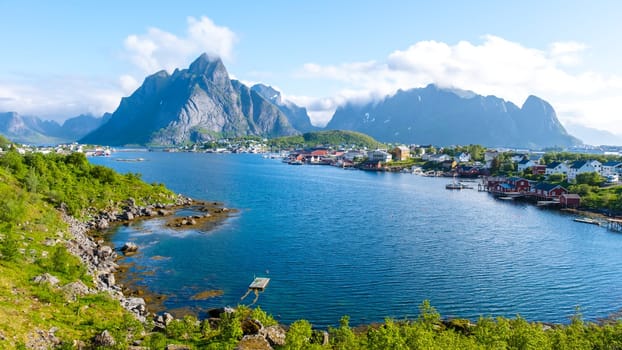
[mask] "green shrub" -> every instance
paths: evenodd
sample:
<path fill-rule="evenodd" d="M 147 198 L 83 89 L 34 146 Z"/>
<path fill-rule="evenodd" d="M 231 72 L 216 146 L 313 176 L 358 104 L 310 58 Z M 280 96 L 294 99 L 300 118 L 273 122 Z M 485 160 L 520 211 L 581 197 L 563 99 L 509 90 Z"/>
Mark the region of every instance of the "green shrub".
<path fill-rule="evenodd" d="M 271 316 L 264 311 L 258 306 L 252 310 L 250 314 L 250 318 L 257 320 L 265 327 L 276 325 L 279 323 Z"/>
<path fill-rule="evenodd" d="M 7 261 L 12 261 L 16 260 L 19 255 L 18 246 L 19 248 L 19 243 L 15 236 L 15 235 L 12 231 L 12 226 L 12 224 L 5 225 L 3 232 L 4 232 L 4 238 L 0 244 L 0 255 L 1 253 L 0 259 Z"/>
<path fill-rule="evenodd" d="M 219 330 L 220 334 L 219 337 L 221 340 L 232 341 L 237 341 L 241 339 L 243 335 L 243 332 L 241 324 L 241 320 L 240 315 L 236 312 L 232 313 L 223 313 L 221 316 L 221 320 L 219 326 Z"/>
<path fill-rule="evenodd" d="M 169 338 L 181 340 L 189 340 L 194 338 L 200 335 L 200 324 L 195 316 L 187 315 L 182 319 L 177 319 L 172 321 L 166 328 L 166 334 Z"/>
<path fill-rule="evenodd" d="M 308 321 L 304 320 L 299 320 L 292 323 L 286 335 L 286 344 L 284 348 L 290 350 L 298 350 L 307 348 L 310 344 L 310 341 L 312 333 L 312 329 L 311 325 Z"/>

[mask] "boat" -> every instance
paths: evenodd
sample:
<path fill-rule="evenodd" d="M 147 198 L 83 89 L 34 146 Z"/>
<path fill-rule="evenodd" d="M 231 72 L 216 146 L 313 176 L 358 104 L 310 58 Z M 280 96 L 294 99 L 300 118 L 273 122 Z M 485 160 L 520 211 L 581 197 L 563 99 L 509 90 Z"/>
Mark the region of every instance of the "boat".
<path fill-rule="evenodd" d="M 454 174 L 453 181 L 450 183 L 445 185 L 446 189 L 452 190 L 471 189 L 474 187 L 456 181 L 456 177 Z"/>
<path fill-rule="evenodd" d="M 462 184 L 458 183 L 450 183 L 445 185 L 446 189 L 454 190 L 455 189 L 460 190 L 464 188 Z"/>
<path fill-rule="evenodd" d="M 293 165 L 303 165 L 303 162 L 300 160 L 291 160 L 293 161 L 289 161 L 288 164 Z"/>
<path fill-rule="evenodd" d="M 578 222 L 597 225 L 599 226 L 603 223 L 599 220 L 593 218 L 585 217 L 581 217 L 577 218 L 574 218 L 573 221 Z"/>

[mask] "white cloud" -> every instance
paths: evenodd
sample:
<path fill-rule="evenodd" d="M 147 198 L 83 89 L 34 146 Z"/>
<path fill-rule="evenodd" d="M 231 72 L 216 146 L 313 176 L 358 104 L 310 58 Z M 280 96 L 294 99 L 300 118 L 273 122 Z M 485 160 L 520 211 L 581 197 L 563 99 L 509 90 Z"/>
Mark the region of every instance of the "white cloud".
<path fill-rule="evenodd" d="M 561 65 L 570 66 L 574 66 L 579 64 L 582 62 L 581 58 L 581 54 L 587 47 L 585 44 L 572 41 L 567 42 L 557 42 L 550 45 L 550 56 L 557 62 Z"/>
<path fill-rule="evenodd" d="M 176 68 L 185 67 L 195 58 L 204 52 L 228 60 L 232 58 L 233 47 L 237 39 L 235 33 L 226 27 L 216 25 L 212 20 L 204 16 L 199 18 L 187 17 L 187 33 L 182 37 L 157 28 L 149 28 L 145 34 L 131 34 L 124 41 L 125 56 L 144 73 L 151 74 L 159 70 L 165 69 L 170 72 Z"/>
<path fill-rule="evenodd" d="M 34 115 L 46 119 L 55 120 L 60 122 L 70 117 L 85 113 L 100 116 L 105 112 L 114 110 L 119 103 L 120 95 L 116 82 L 96 79 L 87 77 L 47 76 L 43 77 L 39 76 L 35 78 L 25 77 L 21 79 L 0 80 L 0 111 L 15 111 L 23 115 Z"/>
<path fill-rule="evenodd" d="M 125 74 L 127 75 L 122 75 L 119 79 L 120 86 L 123 91 L 125 95 L 129 95 L 134 91 L 140 86 L 140 82 L 133 77 L 134 76 L 129 75 Z"/>
<path fill-rule="evenodd" d="M 392 52 L 382 61 L 353 62 L 324 66 L 313 63 L 306 63 L 296 75 L 298 78 L 331 80 L 341 82 L 348 89 L 337 93 L 335 97 L 316 99 L 299 96 L 291 98 L 300 102 L 322 118 L 313 121 L 319 124 L 350 96 L 366 96 L 373 99 L 392 94 L 397 90 L 424 86 L 430 83 L 469 90 L 485 95 L 494 95 L 511 101 L 520 106 L 531 93 L 550 102 L 556 109 L 561 120 L 570 120 L 586 125 L 622 133 L 622 117 L 618 112 L 619 98 L 622 94 L 622 77 L 610 76 L 591 70 L 575 71 L 580 63 L 582 55 L 587 48 L 585 44 L 574 42 L 554 42 L 545 50 L 532 48 L 491 35 L 485 35 L 481 44 L 461 41 L 453 45 L 436 41 L 424 41 L 418 42 L 405 49 Z"/>
<path fill-rule="evenodd" d="M 188 17 L 186 34 L 178 36 L 158 28 L 148 28 L 146 33 L 129 35 L 123 42 L 123 52 L 121 56 L 131 63 L 133 67 L 128 67 L 127 72 L 114 79 L 93 76 L 89 77 L 55 76 L 30 76 L 23 74 L 19 76 L 0 77 L 0 111 L 15 111 L 21 114 L 35 115 L 43 118 L 61 121 L 67 118 L 84 113 L 98 115 L 116 110 L 122 97 L 130 95 L 140 84 L 146 74 L 152 74 L 162 69 L 170 71 L 176 68 L 184 68 L 203 52 L 220 57 L 224 60 L 231 59 L 236 36 L 229 28 L 217 25 L 207 17 Z"/>

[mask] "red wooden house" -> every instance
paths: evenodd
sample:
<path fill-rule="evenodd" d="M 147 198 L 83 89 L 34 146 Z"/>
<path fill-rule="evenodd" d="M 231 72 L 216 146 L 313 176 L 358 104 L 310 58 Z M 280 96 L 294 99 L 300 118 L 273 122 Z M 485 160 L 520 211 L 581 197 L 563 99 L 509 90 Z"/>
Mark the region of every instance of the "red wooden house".
<path fill-rule="evenodd" d="M 547 199 L 557 199 L 563 194 L 567 194 L 568 190 L 563 187 L 559 185 L 547 183 L 542 183 L 535 184 L 533 192 L 538 198 Z"/>
<path fill-rule="evenodd" d="M 569 193 L 565 193 L 560 195 L 559 200 L 560 198 L 560 203 L 563 207 L 568 208 L 572 208 L 577 209 L 580 205 L 581 199 L 579 195 L 577 194 Z"/>
<path fill-rule="evenodd" d="M 508 179 L 508 183 L 512 185 L 514 188 L 516 192 L 530 192 L 531 190 L 531 185 L 529 181 L 529 180 L 523 178 L 515 177 L 511 177 Z"/>

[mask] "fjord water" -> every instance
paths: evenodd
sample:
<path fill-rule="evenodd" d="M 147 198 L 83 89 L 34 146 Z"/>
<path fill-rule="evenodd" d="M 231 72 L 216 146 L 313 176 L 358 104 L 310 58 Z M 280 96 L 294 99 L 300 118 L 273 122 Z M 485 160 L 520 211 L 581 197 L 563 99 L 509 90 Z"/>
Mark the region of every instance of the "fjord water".
<path fill-rule="evenodd" d="M 349 171 L 327 166 L 294 166 L 253 155 L 148 152 L 144 153 L 117 153 L 108 158 L 91 158 L 92 163 L 107 165 L 121 172 L 140 173 L 145 181 L 163 183 L 174 191 L 200 199 L 219 201 L 241 212 L 210 232 L 173 230 L 163 227 L 161 219 L 145 221 L 116 229 L 111 241 L 118 247 L 128 240 L 140 245 L 140 254 L 126 259 L 145 270 L 141 283 L 154 292 L 168 295 L 165 306 L 171 309 L 187 307 L 198 309 L 237 305 L 255 275 L 270 277 L 272 281 L 256 303 L 285 324 L 304 317 L 316 326 L 335 325 L 342 315 L 349 314 L 353 324 L 381 321 L 386 317 L 402 318 L 416 316 L 421 300 L 428 299 L 445 317 L 520 316 L 533 321 L 568 322 L 578 305 L 586 319 L 597 319 L 618 311 L 622 305 L 622 236 L 596 226 L 573 222 L 570 215 L 525 204 L 497 200 L 476 190 L 448 191 L 443 187 L 449 180 L 401 174 Z M 192 296 L 206 290 L 222 290 L 225 294 L 206 300 L 192 300 Z M 117 162 L 118 158 L 145 158 L 144 162 Z M 242 302 L 252 303 L 253 294 Z"/>

